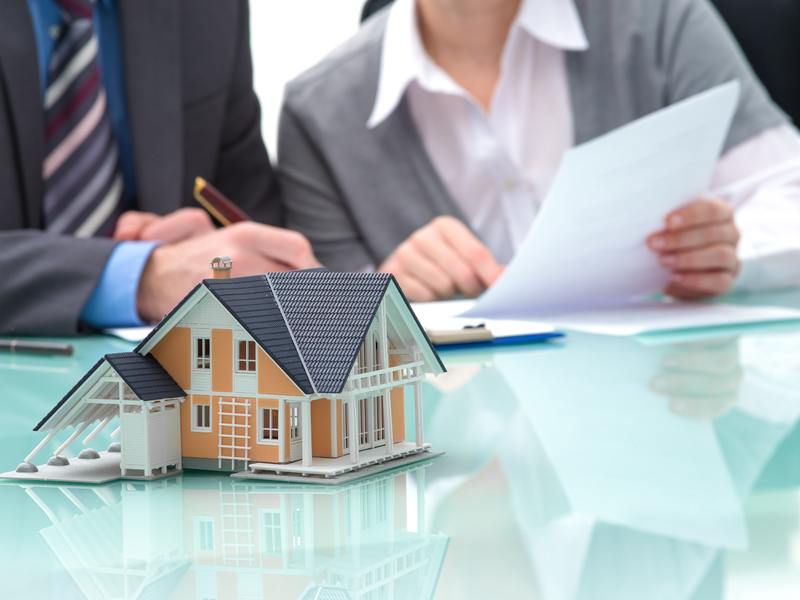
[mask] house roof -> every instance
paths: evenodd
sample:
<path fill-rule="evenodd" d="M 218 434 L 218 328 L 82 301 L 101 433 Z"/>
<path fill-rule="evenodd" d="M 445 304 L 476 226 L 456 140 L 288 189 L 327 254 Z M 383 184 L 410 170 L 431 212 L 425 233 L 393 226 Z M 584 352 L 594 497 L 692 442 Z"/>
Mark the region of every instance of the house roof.
<path fill-rule="evenodd" d="M 149 401 L 184 397 L 186 393 L 174 380 L 154 357 L 150 354 L 143 356 L 136 352 L 121 352 L 123 353 L 106 354 L 105 359 L 118 374 L 138 398 L 143 401 Z"/>
<path fill-rule="evenodd" d="M 317 391 L 321 393 L 338 393 L 342 390 L 368 330 L 374 318 L 392 276 L 388 274 L 333 273 L 322 270 L 313 270 L 268 274 L 267 278 L 273 288 L 283 314 Z"/>
<path fill-rule="evenodd" d="M 295 383 L 304 394 L 315 393 L 279 308 L 265 275 L 254 276 L 229 279 L 210 279 L 203 282 L 211 292 L 264 350 Z"/>
<path fill-rule="evenodd" d="M 105 362 L 114 369 L 140 400 L 146 401 L 185 397 L 185 392 L 164 369 L 152 355 L 143 356 L 135 352 L 105 354 L 67 393 L 35 427 L 33 431 L 38 431 L 98 370 Z"/>
<path fill-rule="evenodd" d="M 86 381 L 90 379 L 98 369 L 105 361 L 105 358 L 101 358 L 93 366 L 67 393 L 48 413 L 34 428 L 33 431 L 38 431 L 67 401 L 71 397 L 76 393 L 78 389 L 82 387 Z"/>
<path fill-rule="evenodd" d="M 371 323 L 393 277 L 389 274 L 361 273 L 334 273 L 321 268 L 230 279 L 208 279 L 202 282 L 254 339 L 273 359 L 305 394 L 341 392 Z"/>

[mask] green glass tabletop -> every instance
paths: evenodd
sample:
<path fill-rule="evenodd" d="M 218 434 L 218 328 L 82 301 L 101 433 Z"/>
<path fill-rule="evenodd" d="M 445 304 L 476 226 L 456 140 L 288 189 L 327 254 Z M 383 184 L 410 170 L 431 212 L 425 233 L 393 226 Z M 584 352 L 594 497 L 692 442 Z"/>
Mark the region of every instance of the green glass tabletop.
<path fill-rule="evenodd" d="M 619 338 L 572 333 L 557 343 L 442 352 L 449 373 L 423 384 L 424 438 L 445 456 L 340 486 L 256 482 L 192 471 L 156 482 L 124 481 L 99 486 L 0 482 L 0 598 L 294 599 L 305 598 L 395 599 L 532 598 L 547 600 L 626 599 L 704 600 L 800 598 L 800 322 Z M 13 470 L 42 438 L 31 429 L 104 353 L 131 349 L 132 345 L 109 336 L 78 338 L 74 357 L 0 356 L 0 472 Z M 800 292 L 741 298 L 737 302 L 800 306 Z M 110 426 L 92 442 L 99 450 L 111 443 Z M 63 430 L 43 450 L 53 452 L 72 432 Z M 406 402 L 407 419 L 413 418 L 413 402 Z"/>

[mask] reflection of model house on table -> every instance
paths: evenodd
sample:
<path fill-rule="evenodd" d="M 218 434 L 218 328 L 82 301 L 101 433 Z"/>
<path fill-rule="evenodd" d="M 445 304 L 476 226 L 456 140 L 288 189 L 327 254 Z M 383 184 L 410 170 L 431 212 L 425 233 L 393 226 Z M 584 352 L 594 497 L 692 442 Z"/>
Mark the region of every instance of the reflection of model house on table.
<path fill-rule="evenodd" d="M 51 432 L 10 477 L 47 480 L 101 482 L 123 477 L 147 479 L 185 468 L 238 471 L 254 477 L 295 478 L 299 475 L 345 479 L 364 466 L 370 471 L 422 459 L 431 445 L 423 443 L 420 383 L 427 373 L 442 374 L 444 367 L 391 275 L 333 273 L 321 269 L 230 279 L 230 259 L 215 259 L 214 278 L 201 283 L 131 352 L 105 355 L 39 424 L 35 430 Z M 121 452 L 67 461 L 60 454 L 89 427 L 95 427 L 83 441 L 85 445 L 114 418 L 120 417 Z M 68 427 L 76 430 L 55 452 L 50 462 L 37 470 L 30 462 L 54 435 Z M 406 442 L 405 390 L 414 390 L 415 442 Z"/>
<path fill-rule="evenodd" d="M 321 588 L 339 594 L 319 597 L 432 599 L 450 538 L 424 533 L 424 466 L 419 464 L 336 487 L 237 481 L 228 479 L 182 478 L 153 482 L 125 482 L 104 488 L 30 486 L 25 489 L 50 517 L 54 525 L 41 531 L 41 536 L 85 598 L 199 598 L 220 600 L 258 598 L 305 598 Z M 61 520 L 67 498 L 77 515 Z M 417 523 L 407 523 L 408 502 L 417 513 Z M 418 493 L 407 499 L 407 487 L 415 487 Z"/>

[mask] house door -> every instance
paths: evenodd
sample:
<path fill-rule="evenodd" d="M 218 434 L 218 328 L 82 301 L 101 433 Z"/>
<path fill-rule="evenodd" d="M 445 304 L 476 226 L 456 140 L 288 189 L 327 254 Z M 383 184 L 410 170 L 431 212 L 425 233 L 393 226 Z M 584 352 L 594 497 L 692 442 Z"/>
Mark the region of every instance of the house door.
<path fill-rule="evenodd" d="M 385 445 L 385 421 L 382 398 L 381 396 L 358 399 L 358 410 L 357 421 L 359 451 Z M 343 454 L 349 454 L 349 410 L 348 403 L 344 402 L 342 406 L 342 414 Z"/>
<path fill-rule="evenodd" d="M 292 403 L 288 405 L 289 407 L 289 428 L 290 450 L 290 461 L 300 460 L 302 457 L 302 446 L 301 407 L 300 403 Z"/>

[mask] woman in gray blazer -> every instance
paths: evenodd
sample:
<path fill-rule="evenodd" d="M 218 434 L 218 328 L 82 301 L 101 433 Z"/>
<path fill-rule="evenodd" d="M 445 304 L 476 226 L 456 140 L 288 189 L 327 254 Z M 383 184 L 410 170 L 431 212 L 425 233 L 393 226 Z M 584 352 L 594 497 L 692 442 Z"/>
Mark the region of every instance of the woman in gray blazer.
<path fill-rule="evenodd" d="M 741 81 L 743 94 L 714 181 L 729 188 L 745 178 L 800 155 L 800 137 L 758 82 L 719 16 L 704 0 L 398 0 L 368 20 L 354 37 L 287 86 L 280 123 L 278 156 L 287 225 L 307 235 L 321 263 L 335 270 L 375 269 L 393 272 L 410 299 L 419 301 L 476 295 L 494 282 L 532 224 L 565 150 L 675 102 L 735 78 Z M 665 229 L 648 237 L 648 244 L 672 277 L 666 293 L 685 298 L 722 294 L 730 289 L 741 268 L 736 249 L 740 236 L 731 204 L 720 199 L 699 199 L 665 218 Z"/>

